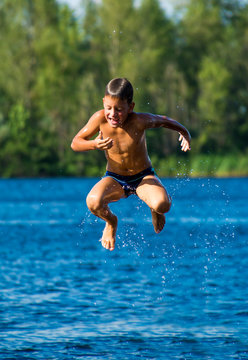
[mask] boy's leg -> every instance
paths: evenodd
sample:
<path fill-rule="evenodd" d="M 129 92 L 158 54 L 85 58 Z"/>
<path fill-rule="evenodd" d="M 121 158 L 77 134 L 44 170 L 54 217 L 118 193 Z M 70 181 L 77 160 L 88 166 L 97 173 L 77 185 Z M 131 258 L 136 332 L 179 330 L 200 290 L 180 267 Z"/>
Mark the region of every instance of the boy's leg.
<path fill-rule="evenodd" d="M 114 250 L 117 225 L 117 218 L 110 210 L 108 206 L 109 203 L 117 201 L 125 196 L 124 191 L 119 183 L 110 177 L 105 177 L 98 182 L 92 189 L 88 195 L 86 201 L 87 205 L 89 209 L 93 214 L 106 221 L 106 225 L 102 237 L 101 241 L 103 247 L 110 250 Z"/>
<path fill-rule="evenodd" d="M 142 200 L 150 207 L 152 216 L 152 220 L 155 232 L 158 233 L 163 229 L 165 222 L 165 218 L 164 214 L 170 210 L 171 204 L 171 199 L 166 190 L 163 186 L 161 182 L 156 176 L 152 175 L 147 175 L 149 176 L 144 177 L 142 181 L 137 188 L 136 192 L 140 199 Z"/>

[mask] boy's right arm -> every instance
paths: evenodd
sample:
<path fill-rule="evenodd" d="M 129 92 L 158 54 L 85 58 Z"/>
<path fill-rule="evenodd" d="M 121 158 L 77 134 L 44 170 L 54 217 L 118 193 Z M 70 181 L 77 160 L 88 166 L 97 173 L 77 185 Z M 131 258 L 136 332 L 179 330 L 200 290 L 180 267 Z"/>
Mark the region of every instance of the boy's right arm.
<path fill-rule="evenodd" d="M 71 146 L 72 149 L 77 152 L 81 152 L 95 149 L 104 150 L 109 149 L 112 145 L 113 141 L 109 138 L 102 139 L 102 133 L 100 130 L 100 125 L 104 117 L 103 112 L 104 111 L 100 110 L 93 115 L 88 122 L 76 135 L 73 139 Z M 99 135 L 95 139 L 91 140 L 94 135 L 98 133 L 99 131 Z"/>

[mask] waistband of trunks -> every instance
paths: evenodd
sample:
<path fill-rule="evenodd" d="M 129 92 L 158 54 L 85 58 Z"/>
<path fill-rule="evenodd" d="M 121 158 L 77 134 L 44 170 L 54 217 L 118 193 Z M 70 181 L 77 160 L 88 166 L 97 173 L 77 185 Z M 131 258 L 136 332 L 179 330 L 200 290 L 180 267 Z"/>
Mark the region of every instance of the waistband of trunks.
<path fill-rule="evenodd" d="M 151 167 L 148 168 L 134 175 L 120 175 L 113 172 L 107 171 L 106 172 L 105 176 L 111 176 L 121 181 L 125 181 L 131 183 L 129 182 L 136 181 L 141 178 L 142 178 L 147 175 L 155 175 L 155 172 L 153 168 Z"/>

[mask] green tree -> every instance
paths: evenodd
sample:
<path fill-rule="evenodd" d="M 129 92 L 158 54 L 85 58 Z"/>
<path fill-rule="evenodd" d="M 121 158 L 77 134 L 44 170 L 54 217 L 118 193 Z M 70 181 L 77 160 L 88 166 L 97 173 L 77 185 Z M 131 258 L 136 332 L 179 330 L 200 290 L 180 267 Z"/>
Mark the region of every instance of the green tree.
<path fill-rule="evenodd" d="M 219 147 L 222 151 L 230 149 L 230 144 L 228 140 L 228 125 L 226 116 L 227 110 L 227 103 L 226 99 L 228 98 L 231 78 L 230 74 L 220 59 L 214 59 L 209 57 L 205 57 L 202 62 L 202 67 L 199 73 L 199 86 L 200 92 L 198 105 L 199 107 L 199 114 L 201 121 L 201 129 L 198 141 L 198 150 L 217 152 Z"/>
<path fill-rule="evenodd" d="M 133 0 L 127 0 L 122 2 L 113 0 L 103 0 L 101 5 L 99 7 L 99 23 L 102 29 L 101 40 L 103 48 L 101 49 L 105 52 L 107 60 L 110 78 L 122 76 L 123 72 L 123 65 L 124 59 L 132 49 L 132 44 L 135 40 L 135 19 L 136 11 L 134 7 Z"/>
<path fill-rule="evenodd" d="M 178 120 L 189 128 L 193 136 L 192 156 L 195 169 L 198 157 L 219 153 L 218 159 L 210 164 L 221 163 L 221 158 L 225 152 L 233 159 L 232 153 L 237 157 L 242 153 L 247 154 L 248 119 L 248 66 L 246 61 L 248 45 L 248 3 L 236 0 L 177 0 L 180 16 L 170 18 L 162 10 L 158 0 L 142 0 L 138 3 L 133 0 L 122 2 L 114 0 L 83 0 L 82 5 L 83 18 L 77 18 L 69 8 L 55 0 L 32 1 L 28 0 L 2 0 L 0 4 L 0 139 L 1 145 L 0 162 L 1 176 L 72 175 L 98 175 L 103 172 L 105 162 L 103 153 L 98 151 L 75 155 L 70 148 L 71 138 L 86 122 L 95 111 L 102 107 L 102 99 L 105 85 L 112 77 L 128 77 L 134 85 L 136 110 L 165 114 Z M 177 140 L 177 134 L 163 130 L 147 131 L 149 150 L 155 163 L 160 164 L 165 174 L 174 174 L 180 151 Z M 229 170 L 233 165 L 233 160 L 228 164 L 228 156 L 224 168 Z M 172 154 L 176 155 L 163 162 Z M 184 169 L 191 168 L 185 163 Z M 198 166 L 202 175 L 202 166 Z"/>
<path fill-rule="evenodd" d="M 248 36 L 248 3 L 245 6 L 240 3 L 238 10 L 236 9 L 235 14 L 232 18 L 232 22 L 228 25 L 228 30 L 225 35 L 225 46 L 223 46 L 223 51 L 226 61 L 226 65 L 231 75 L 231 83 L 229 89 L 229 95 L 226 100 L 227 104 L 227 109 L 226 116 L 227 120 L 228 136 L 232 151 L 246 153 L 247 155 L 248 149 L 247 141 L 248 133 L 248 66 L 247 62 Z"/>
<path fill-rule="evenodd" d="M 7 155 L 11 153 L 13 158 L 18 159 L 20 165 L 13 171 L 13 175 L 21 175 L 28 172 L 28 166 L 30 175 L 34 175 L 42 173 L 58 173 L 60 169 L 66 167 L 65 161 L 66 157 L 65 150 L 71 136 L 71 128 L 70 121 L 75 122 L 79 114 L 80 104 L 79 94 L 80 76 L 83 72 L 82 59 L 80 50 L 81 40 L 77 22 L 69 8 L 64 6 L 59 6 L 56 1 L 44 0 L 35 3 L 25 0 L 14 2 L 5 0 L 0 8 L 1 28 L 1 34 L 0 63 L 1 67 L 0 78 L 0 93 L 3 94 L 1 103 L 3 129 L 10 128 L 10 130 L 1 132 L 3 146 L 1 156 L 1 167 L 4 171 L 10 167 Z M 12 135 L 13 119 L 19 119 L 12 114 L 17 114 L 21 103 L 24 113 L 29 115 L 25 119 L 25 127 L 19 130 L 25 133 L 26 140 L 21 149 L 16 145 Z"/>

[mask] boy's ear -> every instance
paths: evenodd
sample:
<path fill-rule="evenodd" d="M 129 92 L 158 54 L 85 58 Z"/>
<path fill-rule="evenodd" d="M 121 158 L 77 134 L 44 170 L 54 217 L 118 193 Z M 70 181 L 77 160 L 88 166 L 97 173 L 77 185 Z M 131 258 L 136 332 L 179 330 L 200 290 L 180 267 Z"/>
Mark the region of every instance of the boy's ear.
<path fill-rule="evenodd" d="M 134 102 L 133 102 L 129 104 L 129 113 L 131 113 L 133 111 L 135 104 Z"/>

